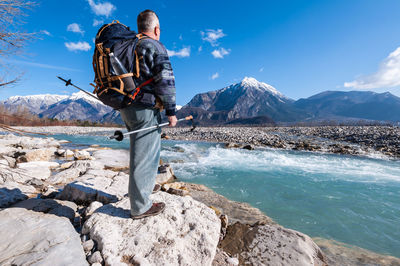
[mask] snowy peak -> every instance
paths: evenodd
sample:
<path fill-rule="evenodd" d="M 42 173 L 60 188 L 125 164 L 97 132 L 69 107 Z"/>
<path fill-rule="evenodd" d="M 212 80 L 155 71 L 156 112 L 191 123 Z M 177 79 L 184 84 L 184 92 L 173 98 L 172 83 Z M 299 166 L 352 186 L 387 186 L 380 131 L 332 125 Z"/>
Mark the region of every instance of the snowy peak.
<path fill-rule="evenodd" d="M 81 91 L 74 93 L 66 99 L 73 101 L 75 101 L 81 99 L 94 103 L 98 103 L 102 104 L 102 102 L 101 101 L 96 99 Z"/>
<path fill-rule="evenodd" d="M 41 94 L 37 95 L 19 96 L 13 96 L 9 97 L 6 101 L 11 103 L 14 102 L 23 101 L 27 102 L 38 101 L 47 101 L 55 103 L 68 97 L 67 95 L 63 95 L 45 94 Z"/>
<path fill-rule="evenodd" d="M 263 82 L 259 82 L 259 81 L 252 77 L 246 77 L 239 83 L 241 87 L 246 88 L 252 88 L 257 89 L 262 91 L 266 91 L 278 96 L 286 98 L 286 97 L 272 86 L 268 84 Z"/>
<path fill-rule="evenodd" d="M 286 97 L 270 85 L 260 82 L 255 79 L 250 77 L 246 77 L 242 81 L 219 90 L 198 94 L 185 106 L 179 112 L 187 114 L 193 113 L 195 118 L 205 123 L 214 124 L 235 123 L 241 119 L 256 118 L 256 120 L 251 119 L 247 122 L 255 123 L 259 117 L 263 121 L 294 121 L 301 118 L 297 111 L 292 108 L 293 100 Z"/>

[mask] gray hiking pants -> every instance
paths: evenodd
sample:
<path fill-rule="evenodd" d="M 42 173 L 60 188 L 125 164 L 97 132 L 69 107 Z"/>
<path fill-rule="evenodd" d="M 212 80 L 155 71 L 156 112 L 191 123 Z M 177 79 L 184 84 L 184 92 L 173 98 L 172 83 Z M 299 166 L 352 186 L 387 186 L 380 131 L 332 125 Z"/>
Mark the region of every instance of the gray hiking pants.
<path fill-rule="evenodd" d="M 149 198 L 153 190 L 157 173 L 160 155 L 161 139 L 160 134 L 162 129 L 153 129 L 130 135 L 130 164 L 129 187 L 128 193 L 130 198 L 131 210 L 131 215 L 139 215 L 147 211 L 152 206 L 152 202 Z M 126 125 L 128 131 L 131 131 L 151 126 L 158 125 L 161 121 L 160 113 L 158 109 L 149 108 L 130 105 L 127 107 L 120 110 L 121 116 Z"/>

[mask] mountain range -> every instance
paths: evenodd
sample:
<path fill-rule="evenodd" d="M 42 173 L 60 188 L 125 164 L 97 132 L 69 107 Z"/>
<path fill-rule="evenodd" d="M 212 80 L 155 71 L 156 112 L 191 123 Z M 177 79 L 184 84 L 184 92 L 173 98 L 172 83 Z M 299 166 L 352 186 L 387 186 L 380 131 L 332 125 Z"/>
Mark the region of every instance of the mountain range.
<path fill-rule="evenodd" d="M 304 99 L 294 100 L 287 97 L 270 85 L 260 82 L 253 78 L 246 77 L 240 82 L 221 89 L 195 95 L 190 102 L 181 108 L 177 113 L 178 118 L 191 114 L 200 124 L 207 125 L 240 124 L 244 125 L 255 124 L 267 124 L 279 122 L 320 121 L 324 120 L 347 121 L 361 120 L 400 121 L 400 98 L 388 92 L 380 93 L 365 91 L 352 91 L 348 92 L 338 91 L 326 91 Z M 82 92 L 77 92 L 70 96 L 62 95 L 51 95 L 13 96 L 2 102 L 7 108 L 12 110 L 19 105 L 26 107 L 33 113 L 43 117 L 56 118 L 62 120 L 74 119 L 104 122 L 112 122 L 122 124 L 122 120 L 118 112 L 104 105 L 99 101 L 90 97 Z"/>
<path fill-rule="evenodd" d="M 49 94 L 25 96 L 13 96 L 2 102 L 7 109 L 11 110 L 17 106 L 23 106 L 33 113 L 38 115 L 41 117 L 47 117 L 62 120 L 81 120 L 98 121 L 103 122 L 103 117 L 113 111 L 110 107 L 106 106 L 100 101 L 93 98 L 84 93 L 79 91 L 80 92 L 75 93 L 70 96 L 62 95 L 53 95 Z"/>

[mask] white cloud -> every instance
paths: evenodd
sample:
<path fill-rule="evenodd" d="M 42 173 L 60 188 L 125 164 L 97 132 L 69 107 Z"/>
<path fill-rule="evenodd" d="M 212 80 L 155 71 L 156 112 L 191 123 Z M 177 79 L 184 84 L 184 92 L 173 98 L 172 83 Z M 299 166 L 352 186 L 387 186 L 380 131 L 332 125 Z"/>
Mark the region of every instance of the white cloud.
<path fill-rule="evenodd" d="M 92 26 L 93 25 L 95 27 L 100 25 L 104 23 L 104 22 L 105 21 L 101 20 L 94 19 L 93 22 Z"/>
<path fill-rule="evenodd" d="M 175 56 L 183 58 L 184 57 L 189 57 L 190 55 L 190 47 L 185 47 L 178 51 L 168 50 L 167 48 L 168 55 L 171 57 Z"/>
<path fill-rule="evenodd" d="M 75 33 L 79 33 L 83 35 L 84 33 L 84 31 L 82 30 L 80 25 L 76 23 L 71 23 L 73 24 L 69 24 L 67 27 L 67 31 L 70 31 Z"/>
<path fill-rule="evenodd" d="M 217 72 L 211 76 L 211 79 L 214 80 L 218 78 L 219 77 L 219 73 Z"/>
<path fill-rule="evenodd" d="M 221 48 L 215 50 L 210 53 L 215 57 L 213 58 L 222 58 L 220 59 L 224 58 L 224 56 L 229 54 L 230 53 L 230 49 L 227 50 L 221 47 Z"/>
<path fill-rule="evenodd" d="M 109 2 L 97 3 L 97 4 L 93 1 L 95 0 L 88 0 L 88 2 L 92 10 L 96 15 L 101 16 L 109 17 L 112 13 L 112 12 L 116 10 L 116 7 L 112 4 Z"/>
<path fill-rule="evenodd" d="M 261 67 L 259 70 L 259 72 L 263 72 L 264 71 L 264 67 Z"/>
<path fill-rule="evenodd" d="M 179 36 L 179 40 L 183 40 L 183 37 L 181 33 Z"/>
<path fill-rule="evenodd" d="M 91 47 L 88 42 L 68 42 L 70 43 L 65 43 L 66 48 L 70 51 L 88 51 L 92 48 Z"/>
<path fill-rule="evenodd" d="M 208 42 L 213 46 L 217 46 L 219 45 L 218 40 L 219 39 L 227 35 L 225 34 L 224 34 L 222 29 L 213 30 L 211 29 L 207 29 L 205 32 L 201 31 L 202 39 L 203 40 Z"/>
<path fill-rule="evenodd" d="M 43 30 L 40 32 L 48 36 L 52 36 L 52 35 L 49 31 L 45 30 Z"/>
<path fill-rule="evenodd" d="M 344 87 L 349 87 L 361 89 L 387 88 L 392 87 L 400 86 L 400 46 L 396 50 L 389 54 L 389 56 L 383 60 L 379 67 L 377 72 L 373 74 L 360 77 L 353 81 L 344 83 Z"/>
<path fill-rule="evenodd" d="M 199 52 L 201 52 L 203 48 L 201 47 L 203 46 L 199 46 L 198 51 Z"/>

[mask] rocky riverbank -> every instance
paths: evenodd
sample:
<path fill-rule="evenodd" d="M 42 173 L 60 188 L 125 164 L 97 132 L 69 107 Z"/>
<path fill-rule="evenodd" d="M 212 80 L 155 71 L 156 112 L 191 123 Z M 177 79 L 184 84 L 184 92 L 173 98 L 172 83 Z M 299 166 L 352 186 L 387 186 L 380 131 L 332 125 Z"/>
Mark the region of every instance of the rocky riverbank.
<path fill-rule="evenodd" d="M 163 128 L 163 131 L 168 138 L 176 140 L 180 140 L 216 142 L 225 143 L 231 147 L 243 147 L 247 145 L 259 146 L 282 149 L 330 153 L 379 157 L 400 158 L 400 127 L 390 126 L 322 126 L 320 127 L 198 127 L 192 131 L 188 127 Z M 112 135 L 115 130 L 126 130 L 122 128 L 88 127 L 64 127 L 54 126 L 52 127 L 15 127 L 18 129 L 26 130 L 32 132 L 54 134 L 81 135 Z"/>
<path fill-rule="evenodd" d="M 166 128 L 162 130 L 169 138 L 179 140 L 194 140 L 226 143 L 232 147 L 243 147 L 250 144 L 251 145 L 285 149 L 342 154 L 357 155 L 377 157 L 381 156 L 393 158 L 400 158 L 400 127 L 378 126 L 325 126 L 323 127 L 199 127 L 192 131 L 188 128 Z"/>
<path fill-rule="evenodd" d="M 364 251 L 354 251 L 350 248 L 320 241 L 320 247 L 310 238 L 302 233 L 281 227 L 259 210 L 246 204 L 231 201 L 202 185 L 176 182 L 172 169 L 166 165 L 160 167 L 157 182 L 163 185 L 163 191 L 152 195 L 153 200 L 166 202 L 167 208 L 162 214 L 140 220 L 129 219 L 129 201 L 127 197 L 128 179 L 128 152 L 124 150 L 112 150 L 94 146 L 79 150 L 64 149 L 65 142 L 49 138 L 37 138 L 2 135 L 0 139 L 0 219 L 2 240 L 0 244 L 0 265 L 23 265 L 35 263 L 43 265 L 233 265 L 241 264 L 325 265 L 358 265 L 361 260 L 366 266 L 370 263 L 377 265 L 400 265 L 400 259 Z"/>

